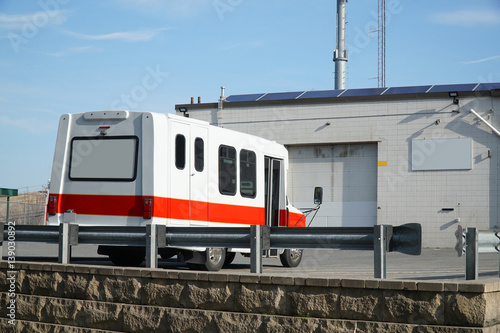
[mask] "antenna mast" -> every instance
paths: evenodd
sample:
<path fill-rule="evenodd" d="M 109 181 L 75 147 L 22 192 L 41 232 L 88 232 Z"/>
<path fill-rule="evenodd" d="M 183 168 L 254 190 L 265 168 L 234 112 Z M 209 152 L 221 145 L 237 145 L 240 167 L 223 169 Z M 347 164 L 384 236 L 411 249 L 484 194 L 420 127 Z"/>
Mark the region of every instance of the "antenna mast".
<path fill-rule="evenodd" d="M 346 71 L 346 64 L 348 60 L 348 55 L 346 47 L 346 5 L 348 0 L 337 0 L 337 35 L 336 48 L 334 51 L 334 55 L 333 60 L 335 63 L 335 89 L 346 89 L 346 82 L 347 78 Z"/>
<path fill-rule="evenodd" d="M 378 81 L 378 87 L 386 87 L 385 77 L 386 67 L 385 62 L 386 54 L 386 0 L 378 0 L 378 77 L 377 75 Z"/>

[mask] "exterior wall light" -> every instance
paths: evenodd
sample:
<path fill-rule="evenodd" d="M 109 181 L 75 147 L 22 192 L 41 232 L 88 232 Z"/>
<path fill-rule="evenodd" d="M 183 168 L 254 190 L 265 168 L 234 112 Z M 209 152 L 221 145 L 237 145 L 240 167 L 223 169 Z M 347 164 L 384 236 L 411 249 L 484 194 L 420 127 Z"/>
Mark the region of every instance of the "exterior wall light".
<path fill-rule="evenodd" d="M 179 112 L 183 113 L 184 118 L 185 117 L 189 117 L 188 113 L 187 115 L 188 110 L 187 107 L 179 107 Z"/>
<path fill-rule="evenodd" d="M 449 97 L 453 98 L 453 104 L 459 105 L 457 104 L 459 104 L 458 93 L 459 92 L 449 92 Z"/>

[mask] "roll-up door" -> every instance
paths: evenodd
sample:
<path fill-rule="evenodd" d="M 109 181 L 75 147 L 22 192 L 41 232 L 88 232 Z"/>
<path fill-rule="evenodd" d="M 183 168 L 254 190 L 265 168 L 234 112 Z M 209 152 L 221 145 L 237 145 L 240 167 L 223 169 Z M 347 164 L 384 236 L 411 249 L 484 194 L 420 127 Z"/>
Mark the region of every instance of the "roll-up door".
<path fill-rule="evenodd" d="M 315 186 L 322 186 L 324 190 L 323 203 L 319 212 L 311 225 L 316 227 L 325 226 L 331 227 L 338 226 L 346 227 L 353 226 L 372 226 L 376 224 L 377 218 L 377 143 L 357 143 L 355 144 L 347 144 L 296 146 L 288 146 L 290 163 L 288 177 L 288 192 L 290 201 L 297 207 L 304 208 L 313 207 L 313 191 Z"/>

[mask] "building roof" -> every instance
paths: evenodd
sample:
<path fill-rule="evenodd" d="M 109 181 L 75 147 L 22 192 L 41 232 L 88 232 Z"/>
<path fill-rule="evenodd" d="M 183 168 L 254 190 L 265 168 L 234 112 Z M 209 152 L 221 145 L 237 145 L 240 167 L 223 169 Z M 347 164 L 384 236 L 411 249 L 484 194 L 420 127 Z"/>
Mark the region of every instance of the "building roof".
<path fill-rule="evenodd" d="M 327 103 L 343 102 L 355 100 L 365 100 L 382 99 L 386 100 L 416 98 L 447 98 L 451 92 L 458 92 L 458 97 L 473 96 L 483 96 L 486 94 L 491 96 L 500 97 L 500 82 L 492 83 L 479 83 L 413 86 L 374 88 L 347 89 L 337 90 L 318 90 L 287 92 L 259 93 L 251 94 L 231 95 L 227 97 L 224 102 L 225 107 L 240 107 L 253 106 L 265 104 Z M 175 109 L 179 112 L 179 107 L 184 107 L 191 111 L 218 108 L 217 102 L 210 103 L 186 104 L 176 104 Z"/>
<path fill-rule="evenodd" d="M 417 94 L 434 94 L 432 93 L 465 92 L 470 93 L 500 89 L 500 83 L 472 83 L 468 84 L 431 85 L 417 86 L 394 87 L 376 88 L 347 89 L 337 90 L 317 90 L 289 92 L 266 93 L 235 95 L 231 95 L 226 98 L 226 102 L 253 102 L 262 101 L 285 100 L 299 100 L 325 98 L 357 97 L 366 96 L 385 96 L 394 95 Z"/>

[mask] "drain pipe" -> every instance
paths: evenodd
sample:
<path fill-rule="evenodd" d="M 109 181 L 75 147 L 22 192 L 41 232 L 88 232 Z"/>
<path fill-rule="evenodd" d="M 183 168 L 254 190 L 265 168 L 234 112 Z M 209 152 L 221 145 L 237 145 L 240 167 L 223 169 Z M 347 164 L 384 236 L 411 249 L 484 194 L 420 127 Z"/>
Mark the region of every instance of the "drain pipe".
<path fill-rule="evenodd" d="M 476 117 L 487 125 L 496 135 L 500 137 L 500 131 L 499 131 L 492 125 L 476 112 L 475 110 L 471 109 L 470 108 L 470 113 L 473 113 Z"/>

